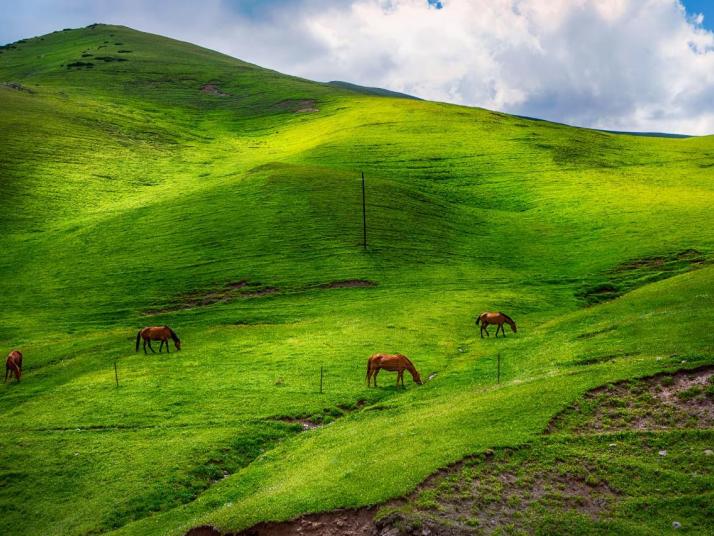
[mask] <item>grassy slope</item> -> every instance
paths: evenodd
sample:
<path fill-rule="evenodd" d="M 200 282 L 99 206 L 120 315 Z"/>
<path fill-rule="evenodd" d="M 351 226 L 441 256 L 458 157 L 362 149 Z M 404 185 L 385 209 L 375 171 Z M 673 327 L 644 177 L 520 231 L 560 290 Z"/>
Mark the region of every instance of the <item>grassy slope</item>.
<path fill-rule="evenodd" d="M 673 375 L 660 375 L 644 380 L 627 380 L 590 393 L 575 402 L 548 427 L 551 433 L 519 448 L 495 449 L 465 461 L 463 465 L 441 473 L 407 500 L 381 508 L 377 516 L 390 524 L 403 528 L 400 534 L 411 534 L 426 524 L 433 533 L 464 534 L 664 534 L 673 529 L 673 522 L 678 522 L 685 532 L 710 535 L 714 529 L 714 482 L 709 459 L 714 432 L 711 428 L 714 381 L 710 371 L 683 371 Z"/>
<path fill-rule="evenodd" d="M 9 512 L 0 525 L 33 534 L 81 534 L 123 527 L 124 533 L 177 532 L 204 519 L 232 529 L 317 509 L 371 503 L 407 491 L 437 467 L 488 446 L 516 444 L 539 432 L 548 418 L 584 390 L 602 382 L 672 367 L 686 354 L 688 362 L 712 361 L 710 268 L 646 287 L 610 304 L 579 311 L 578 291 L 607 279 L 606 271 L 627 260 L 695 248 L 707 254 L 714 250 L 711 216 L 714 139 L 675 140 L 614 135 L 444 104 L 367 96 L 281 75 L 203 49 L 120 27 L 101 26 L 50 34 L 1 51 L 0 81 L 20 83 L 34 93 L 0 86 L 0 226 L 0 290 L 4 298 L 0 324 L 1 347 L 19 346 L 26 352 L 26 382 L 1 389 L 1 502 Z M 409 354 L 423 372 L 440 372 L 425 388 L 367 390 L 362 383 L 365 357 L 377 349 Z M 184 293 L 214 290 L 243 279 L 280 292 L 146 318 L 141 312 L 174 304 Z M 183 353 L 145 358 L 132 352 L 136 327 L 167 322 L 177 328 L 185 344 Z M 361 398 L 387 409 L 360 411 L 320 430 L 298 435 L 269 419 L 287 415 L 335 414 Z M 505 341 L 478 340 L 471 317 L 483 309 L 504 309 L 520 320 L 521 334 Z M 368 176 L 369 251 L 362 252 L 358 169 Z M 376 288 L 323 290 L 315 285 L 351 277 L 377 281 Z M 494 387 L 494 353 L 501 352 L 505 360 L 502 386 Z M 316 393 L 320 365 L 327 367 L 325 395 Z M 113 389 L 113 361 L 118 360 L 123 386 Z M 618 356 L 583 365 L 577 356 Z M 618 327 L 593 337 L 576 338 L 598 328 Z M 296 112 L 312 99 L 320 112 Z M 77 60 L 94 62 L 91 68 L 67 68 Z M 200 91 L 209 82 L 228 96 Z M 102 62 L 98 55 L 128 58 L 125 62 Z M 203 491 L 226 470 L 231 476 Z"/>

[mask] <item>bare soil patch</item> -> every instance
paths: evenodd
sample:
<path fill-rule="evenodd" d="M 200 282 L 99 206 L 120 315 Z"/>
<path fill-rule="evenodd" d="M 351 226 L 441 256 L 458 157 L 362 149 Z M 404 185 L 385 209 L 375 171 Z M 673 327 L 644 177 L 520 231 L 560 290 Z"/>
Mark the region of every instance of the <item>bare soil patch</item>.
<path fill-rule="evenodd" d="M 215 84 L 209 84 L 204 84 L 201 88 L 201 92 L 208 94 L 221 97 L 226 97 L 231 95 L 223 91 Z"/>
<path fill-rule="evenodd" d="M 321 536 L 376 536 L 380 534 L 376 528 L 373 518 L 375 510 L 373 509 L 341 510 L 304 516 L 293 521 L 277 523 L 262 523 L 239 533 L 235 536 L 293 536 L 298 535 Z"/>
<path fill-rule="evenodd" d="M 282 416 L 276 417 L 273 419 L 283 422 L 296 424 L 300 424 L 304 431 L 321 427 L 334 421 L 352 412 L 360 410 L 366 406 L 367 401 L 363 399 L 359 399 L 353 403 L 338 404 L 333 407 L 325 407 L 322 411 L 309 416 L 304 415 L 300 416 Z M 282 378 L 276 382 L 276 385 L 282 385 Z"/>
<path fill-rule="evenodd" d="M 634 289 L 650 283 L 671 277 L 700 267 L 708 261 L 704 254 L 694 249 L 688 249 L 680 252 L 672 253 L 629 260 L 601 274 L 602 281 L 587 286 L 578 291 L 577 295 L 586 305 L 590 305 L 612 300 Z"/>
<path fill-rule="evenodd" d="M 383 533 L 378 530 L 373 519 L 376 508 L 365 508 L 354 510 L 339 510 L 318 514 L 310 514 L 291 521 L 283 522 L 264 522 L 242 531 L 235 533 L 223 533 L 211 525 L 196 527 L 188 531 L 185 536 L 294 536 L 298 535 L 315 536 L 379 536 Z"/>
<path fill-rule="evenodd" d="M 562 467 L 556 466 L 546 472 L 540 472 L 526 462 L 520 469 L 520 476 L 509 470 L 504 470 L 502 460 L 489 459 L 478 462 L 482 469 L 477 475 L 471 472 L 468 465 L 450 471 L 433 481 L 430 487 L 410 497 L 406 508 L 402 509 L 397 503 L 392 503 L 393 511 L 380 519 L 376 525 L 381 528 L 380 534 L 392 536 L 417 536 L 489 534 L 503 534 L 503 527 L 510 527 L 516 534 L 529 533 L 527 519 L 521 513 L 535 507 L 572 511 L 596 519 L 609 509 L 616 495 L 604 482 L 589 483 L 581 477 L 561 471 Z"/>
<path fill-rule="evenodd" d="M 166 306 L 161 308 L 151 309 L 144 312 L 145 316 L 152 316 L 165 313 L 207 306 L 220 303 L 226 303 L 238 299 L 242 299 L 257 298 L 272 295 L 279 291 L 278 287 L 264 286 L 260 283 L 254 283 L 242 280 L 226 284 L 220 289 L 208 291 L 200 291 L 184 294 L 178 297 L 175 303 Z"/>
<path fill-rule="evenodd" d="M 709 366 L 692 371 L 680 371 L 674 374 L 661 374 L 641 380 L 621 382 L 592 390 L 548 423 L 547 433 L 566 432 L 579 434 L 598 433 L 628 430 L 652 430 L 706 428 L 714 428 L 714 367 Z"/>
<path fill-rule="evenodd" d="M 301 425 L 304 431 L 318 428 L 322 426 L 322 423 L 317 422 L 309 418 L 298 418 L 285 417 L 277 419 L 282 422 L 297 424 Z"/>

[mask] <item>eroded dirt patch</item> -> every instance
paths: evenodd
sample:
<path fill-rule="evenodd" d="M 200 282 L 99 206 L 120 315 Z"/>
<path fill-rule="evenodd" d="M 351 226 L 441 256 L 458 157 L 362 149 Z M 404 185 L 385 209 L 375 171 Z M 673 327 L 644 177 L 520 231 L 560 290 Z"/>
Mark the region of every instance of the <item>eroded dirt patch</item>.
<path fill-rule="evenodd" d="M 382 510 L 376 523 L 382 534 L 393 536 L 417 536 L 483 534 L 528 534 L 533 532 L 533 518 L 542 510 L 569 511 L 594 519 L 598 518 L 611 506 L 616 494 L 606 483 L 595 479 L 589 481 L 584 475 L 570 473 L 568 461 L 552 464 L 548 467 L 529 458 L 530 452 L 505 450 L 497 452 L 496 458 L 475 458 L 445 473 L 401 505 L 396 502 Z"/>
<path fill-rule="evenodd" d="M 700 267 L 708 261 L 704 254 L 694 249 L 688 249 L 680 252 L 629 260 L 602 274 L 603 280 L 582 289 L 576 294 L 587 306 L 614 299 L 630 291 L 647 284 L 674 276 Z"/>
<path fill-rule="evenodd" d="M 208 83 L 210 84 L 204 84 L 201 88 L 201 92 L 211 95 L 222 97 L 230 96 L 230 94 L 223 91 L 215 84 Z"/>
<path fill-rule="evenodd" d="M 232 282 L 219 289 L 208 291 L 200 291 L 184 294 L 178 297 L 174 303 L 161 308 L 151 309 L 144 312 L 144 315 L 149 316 L 206 306 L 221 303 L 226 303 L 239 299 L 245 299 L 262 297 L 274 294 L 280 290 L 277 287 L 265 286 L 261 283 L 251 282 L 244 280 Z"/>
<path fill-rule="evenodd" d="M 304 431 L 321 427 L 334 421 L 352 412 L 360 410 L 366 406 L 367 401 L 363 399 L 359 399 L 353 403 L 342 403 L 332 407 L 326 407 L 323 410 L 312 415 L 292 416 L 279 416 L 272 419 L 282 422 L 301 425 Z M 282 385 L 282 379 L 278 379 L 275 385 Z"/>
<path fill-rule="evenodd" d="M 235 536 L 294 536 L 298 535 L 321 536 L 377 536 L 381 533 L 377 529 L 373 520 L 375 509 L 359 509 L 357 510 L 340 510 L 319 514 L 308 515 L 289 522 L 275 523 L 262 523 L 239 533 Z"/>
<path fill-rule="evenodd" d="M 650 378 L 617 383 L 591 391 L 551 421 L 546 433 L 565 432 L 580 434 L 610 432 L 628 430 L 652 430 L 702 428 L 714 428 L 714 367 L 706 367 L 695 371 L 681 371 L 672 375 L 658 375 Z"/>
<path fill-rule="evenodd" d="M 321 422 L 317 422 L 309 418 L 300 418 L 284 417 L 275 419 L 282 422 L 294 424 L 298 424 L 302 427 L 303 431 L 315 429 L 320 427 L 323 425 Z"/>

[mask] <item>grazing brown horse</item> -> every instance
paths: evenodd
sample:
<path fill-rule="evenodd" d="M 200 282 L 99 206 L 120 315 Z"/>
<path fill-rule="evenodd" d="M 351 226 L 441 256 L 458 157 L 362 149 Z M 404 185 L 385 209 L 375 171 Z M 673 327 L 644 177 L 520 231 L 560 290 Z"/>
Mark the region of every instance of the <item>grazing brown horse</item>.
<path fill-rule="evenodd" d="M 482 339 L 484 331 L 488 337 L 490 335 L 486 329 L 488 325 L 495 324 L 498 326 L 496 332 L 496 337 L 498 336 L 499 328 L 505 338 L 506 334 L 502 324 L 506 323 L 510 325 L 512 332 L 517 333 L 517 328 L 515 322 L 507 315 L 501 312 L 485 312 L 480 314 L 476 320 L 476 325 L 480 325 L 480 334 Z"/>
<path fill-rule="evenodd" d="M 13 350 L 8 354 L 6 362 L 6 367 L 5 382 L 7 382 L 8 375 L 13 373 L 19 383 L 21 377 L 22 361 L 22 353 L 17 350 Z"/>
<path fill-rule="evenodd" d="M 152 353 L 155 353 L 151 345 L 151 340 L 160 340 L 161 342 L 159 352 L 160 353 L 164 344 L 166 345 L 167 352 L 170 352 L 168 341 L 169 337 L 173 340 L 177 351 L 181 349 L 181 341 L 173 330 L 167 326 L 153 327 L 146 327 L 142 329 L 137 333 L 136 342 L 136 351 L 138 352 L 141 338 L 143 338 L 143 348 L 146 355 L 147 344 Z"/>
<path fill-rule="evenodd" d="M 403 378 L 404 370 L 408 370 L 412 376 L 415 383 L 422 385 L 422 381 L 418 372 L 410 360 L 406 356 L 399 354 L 384 354 L 378 353 L 373 355 L 368 359 L 367 374 L 367 382 L 369 387 L 371 378 L 374 378 L 374 386 L 377 387 L 377 375 L 381 369 L 397 372 L 397 387 L 400 382 L 404 387 L 404 382 Z"/>

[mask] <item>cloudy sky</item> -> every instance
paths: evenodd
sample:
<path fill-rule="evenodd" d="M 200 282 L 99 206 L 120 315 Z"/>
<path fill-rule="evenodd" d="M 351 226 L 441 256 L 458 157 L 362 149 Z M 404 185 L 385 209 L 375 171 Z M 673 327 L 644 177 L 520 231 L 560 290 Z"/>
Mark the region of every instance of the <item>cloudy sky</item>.
<path fill-rule="evenodd" d="M 95 22 L 121 24 L 199 44 L 266 67 L 320 81 L 341 80 L 406 92 L 423 98 L 477 106 L 584 126 L 609 129 L 714 134 L 714 0 L 200 0 L 26 0 L 12 3 L 11 11 L 4 0 L 0 1 L 0 43 L 68 27 L 79 27 Z"/>

